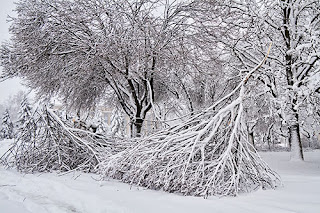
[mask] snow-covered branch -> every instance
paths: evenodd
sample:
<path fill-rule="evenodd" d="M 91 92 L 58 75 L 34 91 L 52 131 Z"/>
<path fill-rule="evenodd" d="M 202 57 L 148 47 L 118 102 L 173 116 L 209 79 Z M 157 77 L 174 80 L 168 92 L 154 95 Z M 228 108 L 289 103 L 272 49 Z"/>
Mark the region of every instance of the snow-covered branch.
<path fill-rule="evenodd" d="M 138 145 L 133 148 L 109 157 L 99 165 L 103 176 L 116 178 L 129 183 L 148 187 L 154 189 L 161 189 L 171 192 L 178 192 L 187 195 L 203 196 L 216 195 L 236 195 L 240 192 L 249 192 L 259 187 L 266 188 L 274 188 L 280 184 L 280 178 L 259 156 L 253 146 L 249 143 L 248 138 L 247 129 L 244 121 L 243 100 L 246 95 L 245 85 L 251 75 L 263 64 L 267 57 L 245 76 L 236 89 L 212 106 L 183 123 L 174 127 L 159 132 L 142 140 Z M 235 99 L 228 103 L 229 98 Z"/>

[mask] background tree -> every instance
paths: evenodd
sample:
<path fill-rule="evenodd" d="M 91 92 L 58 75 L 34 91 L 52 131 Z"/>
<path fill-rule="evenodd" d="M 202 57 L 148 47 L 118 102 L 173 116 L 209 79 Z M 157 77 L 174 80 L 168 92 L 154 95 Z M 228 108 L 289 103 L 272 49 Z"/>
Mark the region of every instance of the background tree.
<path fill-rule="evenodd" d="M 29 94 L 24 91 L 20 91 L 18 92 L 12 96 L 11 96 L 4 100 L 0 103 L 0 113 L 1 115 L 5 113 L 5 110 L 8 110 L 11 117 L 12 122 L 15 123 L 18 119 L 18 113 L 20 109 L 22 100 Z"/>
<path fill-rule="evenodd" d="M 12 139 L 14 136 L 14 131 L 13 133 L 14 127 L 10 117 L 9 112 L 7 109 L 3 115 L 1 127 L 0 132 L 0 138 L 7 139 Z"/>
<path fill-rule="evenodd" d="M 303 159 L 301 136 L 301 118 L 306 119 L 303 112 L 308 102 L 312 104 L 308 100 L 315 89 L 312 85 L 320 80 L 316 77 L 320 74 L 319 65 L 319 50 L 320 5 L 319 1 L 304 1 L 282 0 L 274 4 L 272 1 L 264 3 L 265 11 L 261 9 L 256 11 L 251 5 L 250 12 L 259 19 L 262 26 L 261 28 L 267 38 L 271 39 L 275 45 L 274 51 L 272 53 L 273 62 L 269 68 L 273 73 L 268 72 L 269 76 L 276 77 L 278 80 L 273 87 L 278 89 L 276 99 L 283 107 L 282 111 L 284 124 L 288 129 L 289 142 L 292 153 L 292 158 L 297 159 Z"/>

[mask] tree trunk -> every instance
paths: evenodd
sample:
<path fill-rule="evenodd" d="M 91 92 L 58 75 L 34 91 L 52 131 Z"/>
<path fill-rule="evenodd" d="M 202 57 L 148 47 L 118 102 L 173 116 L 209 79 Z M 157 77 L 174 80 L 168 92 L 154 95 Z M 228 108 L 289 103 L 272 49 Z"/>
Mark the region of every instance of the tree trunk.
<path fill-rule="evenodd" d="M 303 152 L 300 134 L 300 130 L 298 120 L 298 116 L 297 112 L 293 109 L 293 110 L 295 113 L 296 114 L 293 114 L 290 121 L 289 122 L 289 144 L 291 153 L 290 155 L 290 159 L 293 160 L 304 160 Z"/>
<path fill-rule="evenodd" d="M 275 144 L 273 143 L 272 134 L 272 129 L 274 125 L 274 123 L 270 124 L 272 125 L 269 125 L 268 129 L 266 135 L 267 133 L 266 138 L 266 139 L 268 146 L 270 152 L 271 150 L 271 143 Z M 273 147 L 274 149 L 274 146 Z"/>
<path fill-rule="evenodd" d="M 291 154 L 290 156 L 291 160 L 304 160 L 302 148 L 302 146 L 299 129 L 299 125 L 298 124 L 289 127 L 289 141 L 291 149 Z"/>
<path fill-rule="evenodd" d="M 140 118 L 135 118 L 135 120 L 130 122 L 132 123 L 131 126 L 131 137 L 139 137 L 143 136 L 141 135 L 143 123 L 144 120 Z"/>
<path fill-rule="evenodd" d="M 283 10 L 283 28 L 284 30 L 282 34 L 286 45 L 286 52 L 285 56 L 286 64 L 286 73 L 287 83 L 290 87 L 288 92 L 287 103 L 287 107 L 288 113 L 287 111 L 289 134 L 289 144 L 291 152 L 291 159 L 298 160 L 303 160 L 303 154 L 300 134 L 299 129 L 299 120 L 298 109 L 296 108 L 297 104 L 297 96 L 296 92 L 292 90 L 294 83 L 294 74 L 296 70 L 293 65 L 294 64 L 294 60 L 290 52 L 292 45 L 292 37 L 291 33 L 289 29 L 290 24 L 290 18 L 293 14 L 292 13 L 290 5 L 293 2 L 290 0 L 280 0 L 285 3 Z"/>
<path fill-rule="evenodd" d="M 254 132 L 253 131 L 248 133 L 248 138 L 249 142 L 253 145 L 254 148 L 256 148 L 255 145 L 254 136 Z"/>

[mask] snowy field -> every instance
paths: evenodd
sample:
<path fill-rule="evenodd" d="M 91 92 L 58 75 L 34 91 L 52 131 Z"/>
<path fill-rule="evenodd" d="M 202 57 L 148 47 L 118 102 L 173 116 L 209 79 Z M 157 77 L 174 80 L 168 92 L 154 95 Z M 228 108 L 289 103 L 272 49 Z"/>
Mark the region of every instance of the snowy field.
<path fill-rule="evenodd" d="M 284 186 L 275 190 L 259 190 L 250 194 L 243 194 L 236 197 L 209 197 L 209 199 L 204 199 L 200 197 L 188 197 L 157 191 L 148 190 L 143 188 L 132 187 L 114 180 L 104 181 L 98 181 L 99 177 L 93 174 L 72 173 L 61 175 L 57 174 L 58 173 L 25 175 L 12 170 L 6 170 L 0 166 L 0 213 L 44 213 L 49 212 L 58 213 L 69 212 L 98 213 L 102 212 L 109 213 L 119 212 L 123 213 L 127 212 L 144 213 L 181 212 L 185 213 L 208 212 L 212 212 L 216 213 L 223 212 L 242 213 L 246 212 L 271 213 L 315 213 L 320 212 L 320 150 L 310 152 L 305 152 L 305 162 L 295 162 L 289 161 L 289 153 L 282 152 L 268 153 L 261 153 L 262 157 L 281 175 Z M 0 141 L 0 154 L 6 150 L 10 142 L 11 141 Z"/>

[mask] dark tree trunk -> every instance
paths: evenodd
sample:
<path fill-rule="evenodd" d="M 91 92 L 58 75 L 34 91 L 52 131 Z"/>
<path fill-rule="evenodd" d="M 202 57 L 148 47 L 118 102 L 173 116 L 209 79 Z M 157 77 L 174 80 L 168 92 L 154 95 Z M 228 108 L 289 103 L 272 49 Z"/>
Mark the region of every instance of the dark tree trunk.
<path fill-rule="evenodd" d="M 299 122 L 298 124 L 299 118 L 298 113 L 294 107 L 293 106 L 295 105 L 292 105 L 292 111 L 291 109 L 292 116 L 291 114 L 292 117 L 289 122 L 289 144 L 291 152 L 291 159 L 298 160 L 304 160 L 302 145 L 301 140 Z M 295 103 L 295 101 L 292 102 Z"/>
<path fill-rule="evenodd" d="M 249 132 L 248 134 L 248 138 L 249 142 L 253 145 L 254 148 L 256 148 L 255 145 L 254 137 L 254 133 L 253 132 Z"/>
<path fill-rule="evenodd" d="M 286 53 L 285 57 L 286 63 L 286 73 L 287 83 L 289 87 L 289 94 L 287 98 L 287 117 L 289 118 L 288 122 L 289 134 L 289 143 L 291 151 L 291 159 L 297 159 L 303 160 L 303 154 L 300 134 L 299 129 L 299 118 L 297 108 L 296 109 L 297 103 L 297 96 L 293 90 L 292 92 L 292 87 L 294 84 L 294 74 L 295 68 L 293 68 L 294 60 L 290 51 L 292 47 L 292 40 L 289 28 L 290 24 L 290 17 L 292 14 L 291 8 L 289 5 L 293 0 L 282 0 L 286 5 L 283 9 L 283 29 L 282 33 L 286 46 Z"/>
<path fill-rule="evenodd" d="M 299 125 L 291 125 L 289 129 L 289 140 L 291 151 L 291 159 L 293 159 L 300 160 L 298 159 L 304 160 L 302 145 L 300 136 Z"/>
<path fill-rule="evenodd" d="M 141 137 L 143 123 L 143 119 L 139 118 L 136 118 L 134 122 L 133 120 L 133 125 L 131 127 L 131 136 L 134 137 Z"/>

